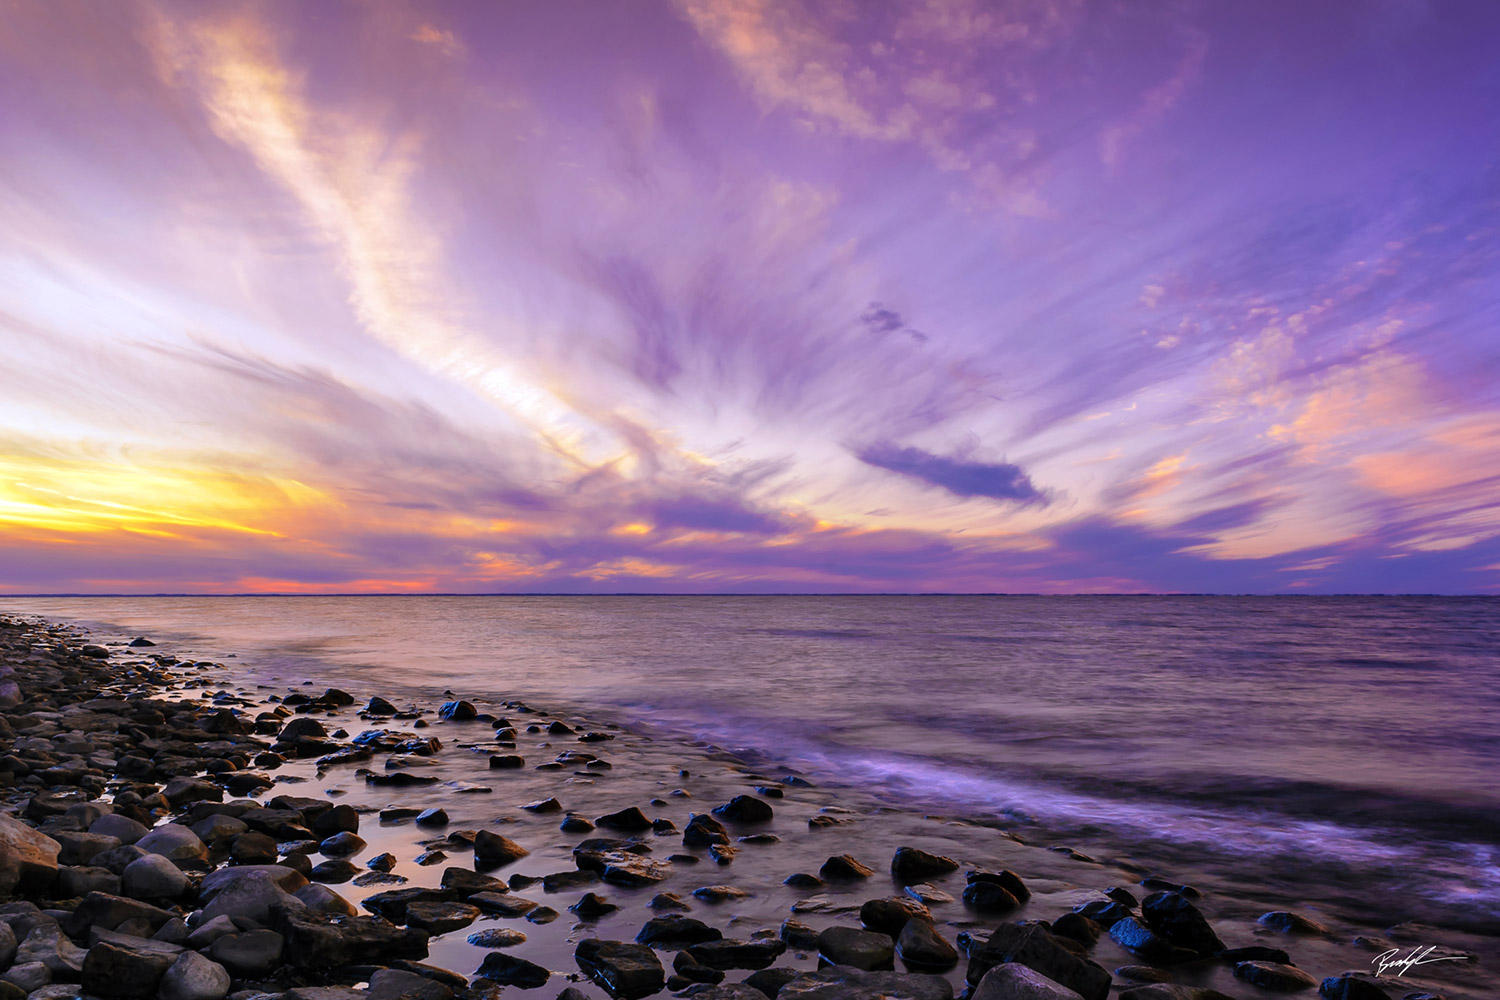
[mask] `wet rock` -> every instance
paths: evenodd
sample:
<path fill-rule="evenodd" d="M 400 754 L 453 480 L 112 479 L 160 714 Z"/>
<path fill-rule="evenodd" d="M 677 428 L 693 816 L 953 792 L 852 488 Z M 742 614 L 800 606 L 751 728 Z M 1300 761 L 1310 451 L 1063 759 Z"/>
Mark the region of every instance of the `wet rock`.
<path fill-rule="evenodd" d="M 784 984 L 778 994 L 777 1000 L 866 1000 L 875 997 L 901 998 L 905 1000 L 953 1000 L 952 987 L 945 978 L 935 975 L 886 971 L 865 971 L 845 966 L 834 966 L 802 973 Z"/>
<path fill-rule="evenodd" d="M 76 866 L 74 867 L 59 867 L 53 890 L 54 894 L 61 898 L 75 898 L 84 896 L 91 892 L 98 891 L 117 895 L 121 893 L 121 878 L 106 868 L 95 866 Z M 5 963 L 0 962 L 0 968 Z"/>
<path fill-rule="evenodd" d="M 479 908 L 485 913 L 506 917 L 524 916 L 539 906 L 536 902 L 514 894 L 498 892 L 479 892 L 468 896 L 468 901 Z"/>
<path fill-rule="evenodd" d="M 206 948 L 206 954 L 213 960 L 240 976 L 259 976 L 268 975 L 281 965 L 284 949 L 284 941 L 281 935 L 271 930 L 262 928 L 219 936 Z"/>
<path fill-rule="evenodd" d="M 87 831 L 92 834 L 112 837 L 122 844 L 135 844 L 150 831 L 145 825 L 127 816 L 117 813 L 108 813 L 93 821 Z"/>
<path fill-rule="evenodd" d="M 1153 931 L 1173 944 L 1202 956 L 1212 955 L 1222 950 L 1224 945 L 1197 907 L 1185 896 L 1175 890 L 1151 894 L 1141 904 L 1144 922 Z"/>
<path fill-rule="evenodd" d="M 870 931 L 850 927 L 834 926 L 824 930 L 818 935 L 817 946 L 820 956 L 833 965 L 843 965 L 867 971 L 891 968 L 894 955 L 894 943 L 890 936 Z"/>
<path fill-rule="evenodd" d="M 294 897 L 312 910 L 328 914 L 354 916 L 358 912 L 350 902 L 333 890 L 322 884 L 309 884 L 293 893 Z"/>
<path fill-rule="evenodd" d="M 681 949 L 696 944 L 723 939 L 722 932 L 697 919 L 678 914 L 670 914 L 649 919 L 636 936 L 635 943 L 669 949 Z"/>
<path fill-rule="evenodd" d="M 1369 975 L 1360 973 L 1347 972 L 1339 976 L 1325 978 L 1320 986 L 1318 995 L 1325 1000 L 1395 1000 L 1393 994 L 1388 992 Z"/>
<path fill-rule="evenodd" d="M 189 878 L 170 859 L 158 854 L 149 854 L 127 865 L 121 876 L 120 883 L 123 894 L 135 899 L 152 900 L 176 899 L 184 894 L 190 886 Z"/>
<path fill-rule="evenodd" d="M 529 851 L 507 837 L 486 830 L 480 832 L 475 836 L 473 847 L 476 864 L 487 867 L 501 867 L 528 855 Z"/>
<path fill-rule="evenodd" d="M 9 923 L 0 920 L 0 971 L 2 971 L 13 963 L 18 949 L 18 943 L 14 931 Z"/>
<path fill-rule="evenodd" d="M 1134 982 L 1148 984 L 1171 983 L 1173 978 L 1170 973 L 1148 966 L 1129 965 L 1116 968 L 1113 975 L 1117 978 Z"/>
<path fill-rule="evenodd" d="M 1051 929 L 1054 936 L 1074 940 L 1090 949 L 1096 943 L 1106 929 L 1094 921 L 1077 913 L 1069 912 L 1051 922 Z"/>
<path fill-rule="evenodd" d="M 1109 936 L 1124 949 L 1142 960 L 1159 965 L 1170 965 L 1192 960 L 1199 956 L 1195 951 L 1179 946 L 1149 928 L 1133 917 L 1128 917 L 1114 923 L 1109 929 Z"/>
<path fill-rule="evenodd" d="M 327 857 L 338 858 L 345 857 L 357 853 L 365 848 L 367 844 L 365 840 L 356 834 L 345 831 L 329 837 L 319 843 L 318 851 Z"/>
<path fill-rule="evenodd" d="M 200 900 L 206 903 L 212 900 L 221 892 L 246 879 L 254 879 L 259 875 L 264 875 L 283 891 L 294 892 L 309 884 L 307 879 L 302 873 L 282 865 L 262 865 L 224 868 L 210 873 L 204 877 L 199 887 Z"/>
<path fill-rule="evenodd" d="M 796 888 L 807 889 L 814 889 L 823 888 L 826 884 L 820 877 L 807 873 L 794 873 L 783 880 L 782 884 Z"/>
<path fill-rule="evenodd" d="M 371 1000 L 452 1000 L 455 991 L 449 986 L 416 973 L 400 969 L 380 969 L 372 974 L 369 981 L 368 995 Z"/>
<path fill-rule="evenodd" d="M 978 881 L 967 885 L 962 893 L 963 903 L 981 913 L 995 915 L 1007 915 L 1023 905 L 1008 889 L 998 883 L 986 881 Z"/>
<path fill-rule="evenodd" d="M 471 904 L 454 902 L 415 901 L 405 907 L 405 924 L 426 931 L 432 936 L 447 933 L 469 926 L 481 915 L 480 907 Z"/>
<path fill-rule="evenodd" d="M 88 934 L 91 928 L 98 927 L 108 930 L 115 930 L 128 921 L 137 921 L 148 929 L 147 933 L 154 933 L 174 917 L 172 913 L 146 903 L 100 892 L 94 892 L 83 898 L 67 922 L 66 929 L 70 936 L 81 938 Z"/>
<path fill-rule="evenodd" d="M 341 833 L 358 833 L 360 821 L 358 812 L 352 807 L 346 804 L 339 804 L 322 812 L 312 820 L 309 826 L 313 834 L 320 838 L 328 838 Z"/>
<path fill-rule="evenodd" d="M 550 814 L 562 811 L 562 805 L 554 796 L 521 805 L 522 809 L 538 814 Z"/>
<path fill-rule="evenodd" d="M 174 808 L 180 808 L 195 802 L 222 802 L 224 795 L 223 789 L 214 783 L 201 779 L 188 776 L 180 776 L 170 779 L 161 793 Z"/>
<path fill-rule="evenodd" d="M 1019 901 L 1025 904 L 1031 897 L 1031 892 L 1019 875 L 1007 868 L 999 871 L 977 870 L 971 870 L 966 873 L 966 883 L 971 884 L 982 882 L 987 882 L 1000 885 Z"/>
<path fill-rule="evenodd" d="M 1233 969 L 1236 978 L 1265 990 L 1276 992 L 1293 992 L 1318 986 L 1318 981 L 1307 973 L 1291 965 L 1260 961 L 1238 962 Z"/>
<path fill-rule="evenodd" d="M 900 932 L 896 942 L 896 953 L 908 966 L 921 971 L 940 972 L 953 968 L 958 963 L 959 955 L 954 946 L 941 935 L 929 919 L 915 918 L 908 921 Z"/>
<path fill-rule="evenodd" d="M 218 844 L 244 834 L 250 827 L 240 818 L 226 814 L 214 813 L 190 824 L 189 828 L 206 844 Z"/>
<path fill-rule="evenodd" d="M 710 847 L 714 845 L 726 845 L 731 842 L 727 829 L 710 814 L 691 814 L 684 829 L 682 841 L 685 847 Z"/>
<path fill-rule="evenodd" d="M 423 827 L 442 827 L 449 824 L 449 816 L 443 808 L 434 807 L 422 811 L 415 819 L 415 825 Z"/>
<path fill-rule="evenodd" d="M 925 905 L 909 897 L 901 896 L 869 900 L 860 907 L 859 913 L 861 922 L 867 929 L 894 937 L 898 935 L 911 919 L 931 919 L 931 913 Z"/>
<path fill-rule="evenodd" d="M 1324 935 L 1329 932 L 1327 926 L 1306 916 L 1291 911 L 1271 911 L 1261 915 L 1256 921 L 1261 925 L 1285 934 L 1308 935 Z"/>
<path fill-rule="evenodd" d="M 820 868 L 819 876 L 826 881 L 847 881 L 870 878 L 874 871 L 847 853 L 830 857 Z"/>
<path fill-rule="evenodd" d="M 497 770 L 519 769 L 525 767 L 525 760 L 520 755 L 494 755 L 489 758 L 489 768 Z"/>
<path fill-rule="evenodd" d="M 992 968 L 1007 962 L 1018 963 L 1078 993 L 1086 1000 L 1104 1000 L 1108 997 L 1111 980 L 1109 972 L 1099 965 L 1076 955 L 1039 925 L 1001 924 L 977 950 L 972 950 L 966 976 L 970 986 L 976 986 Z"/>
<path fill-rule="evenodd" d="M 1120 994 L 1120 1000 L 1237 1000 L 1213 988 L 1195 987 L 1165 983 L 1155 983 L 1128 989 Z"/>
<path fill-rule="evenodd" d="M 1080 994 L 1051 980 L 1027 966 L 1015 963 L 1005 963 L 992 968 L 984 977 L 973 993 L 971 1000 L 1080 1000 Z"/>
<path fill-rule="evenodd" d="M 1115 923 L 1132 915 L 1129 909 L 1121 903 L 1112 899 L 1092 900 L 1074 907 L 1074 912 L 1095 922 L 1107 928 Z"/>
<path fill-rule="evenodd" d="M 549 970 L 526 960 L 506 953 L 493 952 L 485 956 L 476 975 L 504 986 L 514 986 L 524 989 L 535 989 L 545 985 L 551 974 Z"/>
<path fill-rule="evenodd" d="M 158 988 L 165 974 L 182 952 L 182 948 L 120 935 L 110 940 L 102 940 L 90 947 L 81 971 L 81 982 L 85 990 L 98 996 L 121 998 L 153 998 L 158 995 Z"/>
<path fill-rule="evenodd" d="M 766 997 L 774 1000 L 782 987 L 799 975 L 798 970 L 782 967 L 762 970 L 753 973 L 745 979 L 744 985 L 754 988 Z"/>
<path fill-rule="evenodd" d="M 391 871 L 397 863 L 397 859 L 394 854 L 386 852 L 369 859 L 365 863 L 367 868 L 373 871 L 387 873 Z"/>
<path fill-rule="evenodd" d="M 645 886 L 663 881 L 671 875 L 671 862 L 654 861 L 629 852 L 604 852 L 595 859 L 603 864 L 599 874 L 604 881 L 616 885 L 631 887 Z"/>
<path fill-rule="evenodd" d="M 794 918 L 788 918 L 781 923 L 778 935 L 789 947 L 800 950 L 816 950 L 819 932 L 811 926 Z"/>
<path fill-rule="evenodd" d="M 455 700 L 443 704 L 438 713 L 439 717 L 446 720 L 457 722 L 472 721 L 477 718 L 478 712 L 475 706 L 470 702 L 463 700 Z"/>
<path fill-rule="evenodd" d="M 762 969 L 771 965 L 786 949 L 786 943 L 778 938 L 759 939 L 723 939 L 707 941 L 689 946 L 686 951 L 690 959 L 698 965 L 721 971 L 733 969 Z"/>
<path fill-rule="evenodd" d="M 713 809 L 713 814 L 729 821 L 744 824 L 769 822 L 773 819 L 774 811 L 768 803 L 748 795 L 737 795 L 728 802 Z"/>
<path fill-rule="evenodd" d="M 600 881 L 599 872 L 592 870 L 577 870 L 570 871 L 550 873 L 541 879 L 545 891 L 549 893 L 560 892 L 592 885 Z"/>
<path fill-rule="evenodd" d="M 511 947 L 524 943 L 527 936 L 521 931 L 508 928 L 488 928 L 468 935 L 467 942 L 477 947 L 490 948 L 500 948 Z"/>
<path fill-rule="evenodd" d="M 638 807 L 633 806 L 616 812 L 598 817 L 594 821 L 598 827 L 629 833 L 638 833 L 652 829 L 652 823 Z"/>
<path fill-rule="evenodd" d="M 745 890 L 726 885 L 712 885 L 698 888 L 692 891 L 692 896 L 705 902 L 718 903 L 733 899 L 746 898 L 751 894 Z"/>
<path fill-rule="evenodd" d="M 1234 963 L 1245 961 L 1267 961 L 1282 964 L 1292 964 L 1290 957 L 1285 950 L 1256 945 L 1222 950 L 1217 957 L 1227 962 Z"/>
<path fill-rule="evenodd" d="M 603 898 L 594 893 L 587 893 L 579 901 L 568 907 L 569 911 L 572 912 L 582 920 L 595 920 L 619 909 L 617 905 L 608 902 Z"/>
<path fill-rule="evenodd" d="M 316 969 L 362 963 L 388 964 L 394 959 L 423 959 L 428 954 L 427 933 L 416 929 L 396 927 L 376 917 L 341 917 L 284 908 L 274 914 L 274 929 L 285 938 L 284 960 L 301 969 Z"/>
<path fill-rule="evenodd" d="M 11 985 L 27 994 L 31 994 L 51 984 L 52 980 L 51 970 L 41 962 L 16 963 L 0 977 L 0 981 Z"/>
<path fill-rule="evenodd" d="M 367 910 L 394 923 L 406 923 L 408 907 L 417 903 L 443 903 L 456 901 L 461 894 L 453 888 L 445 886 L 441 888 L 417 887 L 390 890 L 374 894 L 364 899 L 360 904 Z M 498 883 L 503 890 L 503 883 Z"/>
<path fill-rule="evenodd" d="M 189 861 L 206 860 L 209 852 L 206 846 L 190 828 L 176 824 L 166 824 L 154 829 L 134 845 L 149 853 L 162 856 L 174 861 Z"/>
<path fill-rule="evenodd" d="M 893 857 L 890 868 L 892 875 L 903 884 L 926 881 L 958 870 L 959 866 L 953 859 L 930 853 L 914 847 L 902 846 L 897 849 Z"/>
<path fill-rule="evenodd" d="M 42 891 L 51 884 L 56 875 L 60 850 L 58 842 L 8 814 L 0 812 L 0 896 L 16 893 L 30 894 Z"/>
<path fill-rule="evenodd" d="M 319 863 L 313 866 L 308 876 L 314 881 L 329 884 L 342 884 L 348 882 L 356 877 L 360 871 L 358 867 L 347 859 L 339 858 L 334 858 Z"/>
<path fill-rule="evenodd" d="M 231 977 L 223 966 L 193 951 L 184 951 L 174 962 L 165 973 L 159 985 L 159 1000 L 220 1000 L 227 995 L 231 984 Z"/>
<path fill-rule="evenodd" d="M 550 923 L 558 917 L 559 913 L 549 906 L 539 905 L 527 912 L 524 918 L 529 922 L 541 925 Z"/>
<path fill-rule="evenodd" d="M 615 998 L 622 1000 L 637 1000 L 660 991 L 665 986 L 665 973 L 659 960 L 651 948 L 643 945 L 596 939 L 586 939 L 579 942 L 575 950 L 575 960 L 585 975 Z"/>

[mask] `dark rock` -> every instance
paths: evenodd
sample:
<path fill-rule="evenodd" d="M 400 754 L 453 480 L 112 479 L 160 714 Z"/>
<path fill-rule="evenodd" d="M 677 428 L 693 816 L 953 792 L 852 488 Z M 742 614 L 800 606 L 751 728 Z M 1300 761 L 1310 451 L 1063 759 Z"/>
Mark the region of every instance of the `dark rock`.
<path fill-rule="evenodd" d="M 550 873 L 541 879 L 545 892 L 552 893 L 593 885 L 600 881 L 600 874 L 593 870 L 576 870 L 562 872 Z"/>
<path fill-rule="evenodd" d="M 799 975 L 798 971 L 790 968 L 781 967 L 761 970 L 753 973 L 745 979 L 744 984 L 758 991 L 766 997 L 774 1000 L 782 987 Z"/>
<path fill-rule="evenodd" d="M 186 861 L 205 860 L 208 856 L 208 849 L 190 828 L 173 823 L 169 823 L 154 829 L 134 845 L 148 853 L 160 855 L 174 861 Z"/>
<path fill-rule="evenodd" d="M 359 829 L 359 814 L 354 808 L 346 804 L 339 804 L 320 813 L 309 825 L 313 834 L 319 838 L 326 838 L 341 833 L 357 833 Z"/>
<path fill-rule="evenodd" d="M 640 944 L 670 949 L 680 949 L 695 944 L 722 939 L 722 932 L 699 920 L 678 914 L 670 914 L 649 919 L 634 940 Z"/>
<path fill-rule="evenodd" d="M 1170 965 L 1192 960 L 1199 957 L 1196 951 L 1178 946 L 1163 935 L 1157 933 L 1133 917 L 1128 917 L 1114 923 L 1109 929 L 1109 935 L 1117 944 L 1137 957 L 1153 964 Z"/>
<path fill-rule="evenodd" d="M 503 893 L 509 890 L 509 885 L 502 880 L 465 869 L 451 867 L 444 870 L 440 882 L 443 889 L 452 891 L 460 898 L 465 898 L 476 893 L 485 892 Z"/>
<path fill-rule="evenodd" d="M 778 994 L 778 1000 L 867 1000 L 878 997 L 906 1000 L 953 1000 L 953 988 L 944 977 L 929 974 L 886 971 L 865 971 L 845 966 L 830 966 L 811 972 L 803 972 L 784 984 Z"/>
<path fill-rule="evenodd" d="M 1144 922 L 1150 929 L 1173 944 L 1202 956 L 1214 955 L 1225 947 L 1198 908 L 1181 893 L 1164 891 L 1151 894 L 1141 903 Z"/>
<path fill-rule="evenodd" d="M 418 887 L 388 890 L 374 894 L 362 900 L 361 905 L 371 912 L 393 923 L 403 924 L 408 922 L 408 907 L 418 903 L 440 904 L 456 902 L 460 892 L 446 886 L 442 888 Z"/>
<path fill-rule="evenodd" d="M 146 903 L 100 892 L 92 892 L 82 900 L 66 923 L 65 929 L 69 935 L 80 939 L 86 936 L 93 927 L 114 930 L 128 921 L 139 921 L 149 929 L 147 933 L 154 933 L 175 916 L 171 913 Z"/>
<path fill-rule="evenodd" d="M 374 972 L 369 979 L 368 995 L 371 1000 L 452 1000 L 454 993 L 453 987 L 419 974 L 401 969 L 381 969 Z"/>
<path fill-rule="evenodd" d="M 894 955 L 894 943 L 890 936 L 857 928 L 834 926 L 824 930 L 819 934 L 817 944 L 819 954 L 831 964 L 848 966 L 867 971 L 891 968 Z"/>
<path fill-rule="evenodd" d="M 1286 934 L 1311 935 L 1325 935 L 1329 932 L 1327 926 L 1300 914 L 1288 911 L 1271 911 L 1261 915 L 1257 922 L 1261 925 Z"/>
<path fill-rule="evenodd" d="M 478 833 L 474 840 L 473 849 L 477 864 L 486 867 L 501 867 L 531 853 L 513 841 L 501 835 L 485 830 Z"/>
<path fill-rule="evenodd" d="M 591 892 L 586 894 L 578 901 L 567 908 L 582 920 L 595 920 L 619 909 L 617 905 L 608 902 L 603 898 Z"/>
<path fill-rule="evenodd" d="M 819 870 L 820 877 L 827 881 L 848 881 L 868 878 L 873 874 L 873 870 L 850 855 L 844 854 L 828 858 Z"/>
<path fill-rule="evenodd" d="M 120 881 L 122 894 L 132 898 L 152 900 L 175 899 L 183 895 L 191 885 L 188 878 L 171 860 L 159 855 L 149 854 L 133 862 L 124 869 Z"/>
<path fill-rule="evenodd" d="M 595 826 L 591 821 L 581 816 L 570 814 L 559 824 L 559 829 L 564 832 L 573 833 L 586 833 L 594 830 Z"/>
<path fill-rule="evenodd" d="M 682 841 L 686 847 L 709 847 L 715 845 L 726 845 L 731 842 L 727 829 L 710 814 L 691 814 L 684 829 Z"/>
<path fill-rule="evenodd" d="M 524 989 L 535 989 L 545 985 L 549 979 L 551 974 L 549 970 L 519 957 L 501 952 L 493 952 L 486 955 L 476 975 L 504 986 L 514 986 Z"/>
<path fill-rule="evenodd" d="M 759 823 L 771 821 L 774 815 L 772 807 L 763 801 L 747 795 L 738 795 L 726 803 L 712 810 L 713 814 L 733 822 L 742 823 Z"/>
<path fill-rule="evenodd" d="M 931 913 L 925 905 L 909 897 L 901 896 L 869 900 L 862 905 L 859 912 L 861 923 L 868 929 L 894 937 L 898 935 L 911 919 L 931 919 Z"/>
<path fill-rule="evenodd" d="M 285 938 L 284 960 L 298 968 L 314 970 L 360 963 L 388 963 L 395 958 L 422 959 L 428 955 L 428 935 L 425 931 L 399 928 L 376 917 L 341 917 L 307 911 L 299 913 L 283 907 L 274 913 L 273 928 Z"/>
<path fill-rule="evenodd" d="M 1216 957 L 1231 963 L 1246 961 L 1264 961 L 1282 964 L 1293 964 L 1289 955 L 1285 950 L 1256 945 L 1222 950 Z"/>
<path fill-rule="evenodd" d="M 281 965 L 284 946 L 283 937 L 274 931 L 262 928 L 239 933 L 231 933 L 217 936 L 206 949 L 206 955 L 238 976 L 253 977 L 268 975 Z"/>
<path fill-rule="evenodd" d="M 589 978 L 612 996 L 621 1000 L 638 1000 L 664 989 L 665 973 L 659 960 L 651 949 L 643 945 L 595 939 L 586 939 L 579 942 L 575 950 L 575 958 L 580 968 Z"/>
<path fill-rule="evenodd" d="M 893 857 L 890 868 L 892 875 L 903 884 L 909 884 L 948 874 L 958 870 L 959 866 L 953 859 L 929 853 L 914 847 L 904 846 L 898 848 Z"/>
<path fill-rule="evenodd" d="M 489 769 L 518 769 L 524 767 L 525 763 L 524 758 L 518 755 L 494 755 L 489 758 Z"/>
<path fill-rule="evenodd" d="M 525 916 L 526 921 L 540 925 L 544 925 L 553 922 L 559 915 L 558 911 L 548 906 L 538 905 L 527 912 Z"/>
<path fill-rule="evenodd" d="M 1112 926 L 1116 922 L 1131 916 L 1130 910 L 1121 903 L 1112 899 L 1092 900 L 1074 907 L 1074 912 L 1106 927 Z"/>
<path fill-rule="evenodd" d="M 85 990 L 98 996 L 125 998 L 155 998 L 163 976 L 182 952 L 181 948 L 141 939 L 131 940 L 122 935 L 113 940 L 101 940 L 90 948 L 83 964 L 81 981 Z"/>
<path fill-rule="evenodd" d="M 457 902 L 413 901 L 405 907 L 405 922 L 408 926 L 423 930 L 434 936 L 461 929 L 473 923 L 482 914 L 478 907 L 470 904 Z"/>
<path fill-rule="evenodd" d="M 1003 886 L 995 882 L 978 881 L 968 884 L 964 889 L 962 897 L 965 904 L 982 913 L 1000 915 L 1011 913 L 1022 905 L 1016 897 Z"/>
<path fill-rule="evenodd" d="M 957 964 L 959 956 L 955 947 L 939 933 L 930 920 L 915 917 L 907 922 L 896 940 L 896 954 L 911 968 L 923 971 L 940 972 L 953 968 Z"/>
<path fill-rule="evenodd" d="M 345 857 L 357 853 L 366 847 L 367 843 L 355 833 L 345 831 L 333 835 L 320 842 L 318 846 L 319 852 L 328 857 Z"/>
<path fill-rule="evenodd" d="M 1339 976 L 1325 978 L 1320 985 L 1319 996 L 1326 1000 L 1394 1000 L 1393 996 L 1366 974 L 1347 972 Z"/>
<path fill-rule="evenodd" d="M 695 898 L 712 903 L 718 903 L 733 899 L 746 898 L 751 894 L 745 890 L 726 885 L 713 885 L 696 888 L 692 893 Z"/>
<path fill-rule="evenodd" d="M 105 835 L 63 830 L 54 832 L 52 836 L 59 846 L 58 864 L 70 866 L 81 866 L 90 864 L 93 858 L 102 853 L 122 846 L 122 842 L 116 837 Z"/>
<path fill-rule="evenodd" d="M 341 884 L 349 881 L 359 874 L 360 870 L 354 863 L 342 858 L 336 858 L 323 861 L 312 867 L 309 877 L 314 881 L 329 884 Z"/>
<path fill-rule="evenodd" d="M 703 942 L 689 946 L 686 951 L 691 960 L 701 966 L 722 971 L 733 969 L 762 969 L 771 965 L 786 949 L 786 943 L 777 938 L 759 939 L 722 939 Z"/>
<path fill-rule="evenodd" d="M 971 1000 L 1077 1000 L 1079 994 L 1051 980 L 1027 966 L 1016 963 L 1005 963 L 991 969 L 973 992 Z"/>
<path fill-rule="evenodd" d="M 369 859 L 365 863 L 367 868 L 379 872 L 389 872 L 394 868 L 397 863 L 397 858 L 393 854 L 386 852 Z"/>
<path fill-rule="evenodd" d="M 599 827 L 629 833 L 643 832 L 652 828 L 652 823 L 638 807 L 633 806 L 604 816 L 597 817 L 594 822 Z"/>
<path fill-rule="evenodd" d="M 988 882 L 1000 885 L 1004 888 L 1021 903 L 1027 902 L 1031 897 L 1030 891 L 1021 878 L 1013 871 L 1005 869 L 999 871 L 977 870 L 971 870 L 966 873 L 966 883 L 971 884 L 982 882 Z"/>
<path fill-rule="evenodd" d="M 1039 925 L 1003 924 L 996 928 L 987 941 L 971 952 L 966 978 L 970 986 L 977 986 L 990 969 L 1007 962 L 1019 963 L 1078 993 L 1086 1000 L 1104 1000 L 1108 997 L 1111 980 L 1109 972 L 1099 965 L 1076 955 Z"/>
<path fill-rule="evenodd" d="M 824 887 L 826 883 L 819 877 L 808 873 L 794 873 L 783 880 L 782 884 L 796 888 L 813 889 Z"/>
<path fill-rule="evenodd" d="M 468 943 L 477 947 L 490 948 L 500 948 L 516 946 L 526 941 L 526 935 L 521 931 L 508 928 L 488 928 L 469 935 L 467 939 Z"/>
<path fill-rule="evenodd" d="M 1306 972 L 1291 965 L 1258 961 L 1238 962 L 1234 967 L 1234 974 L 1236 978 L 1265 990 L 1276 992 L 1293 992 L 1318 986 L 1319 982 Z"/>
<path fill-rule="evenodd" d="M 468 901 L 486 913 L 506 917 L 524 916 L 539 906 L 536 902 L 514 894 L 497 892 L 479 892 L 468 896 Z"/>
<path fill-rule="evenodd" d="M 1069 912 L 1051 922 L 1051 929 L 1054 936 L 1068 938 L 1078 942 L 1088 948 L 1097 943 L 1104 930 L 1100 924 L 1075 912 Z"/>
<path fill-rule="evenodd" d="M 462 700 L 457 700 L 444 703 L 439 710 L 439 717 L 453 722 L 474 721 L 478 715 L 477 709 L 472 703 Z"/>
<path fill-rule="evenodd" d="M 228 994 L 231 984 L 231 976 L 222 965 L 193 951 L 184 951 L 168 969 L 159 986 L 159 1000 L 220 1000 Z"/>
<path fill-rule="evenodd" d="M 395 715 L 397 711 L 396 707 L 389 701 L 379 696 L 375 696 L 368 701 L 364 709 L 367 714 L 374 715 L 388 716 Z"/>

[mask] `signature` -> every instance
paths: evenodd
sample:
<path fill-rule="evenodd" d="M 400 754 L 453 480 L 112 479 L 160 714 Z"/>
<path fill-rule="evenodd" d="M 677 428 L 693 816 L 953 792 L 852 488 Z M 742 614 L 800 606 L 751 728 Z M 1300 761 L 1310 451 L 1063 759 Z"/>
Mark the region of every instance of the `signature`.
<path fill-rule="evenodd" d="M 1400 955 L 1401 948 L 1392 948 L 1372 958 L 1372 965 L 1376 965 L 1377 975 L 1384 975 L 1388 969 L 1397 969 L 1396 976 L 1400 977 L 1416 966 L 1444 961 L 1465 961 L 1467 956 L 1431 956 L 1436 946 L 1413 947 L 1410 954 L 1404 957 Z"/>

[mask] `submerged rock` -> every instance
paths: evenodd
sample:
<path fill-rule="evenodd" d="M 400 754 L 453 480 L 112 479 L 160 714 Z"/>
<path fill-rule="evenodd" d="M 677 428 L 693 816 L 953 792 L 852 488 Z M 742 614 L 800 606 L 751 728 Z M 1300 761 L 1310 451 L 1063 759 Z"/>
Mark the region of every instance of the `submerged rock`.
<path fill-rule="evenodd" d="M 596 939 L 586 939 L 579 942 L 575 950 L 575 958 L 581 970 L 594 982 L 614 997 L 624 1000 L 637 1000 L 660 991 L 665 986 L 665 973 L 658 958 L 650 948 L 643 945 Z"/>

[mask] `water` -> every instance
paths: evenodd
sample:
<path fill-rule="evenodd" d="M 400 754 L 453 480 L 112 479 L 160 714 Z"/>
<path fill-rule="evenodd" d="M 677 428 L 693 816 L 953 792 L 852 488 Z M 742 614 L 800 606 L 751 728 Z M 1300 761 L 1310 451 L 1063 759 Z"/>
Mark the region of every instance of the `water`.
<path fill-rule="evenodd" d="M 1346 597 L 394 597 L 6 598 L 0 608 L 83 623 L 106 635 L 142 634 L 215 659 L 234 652 L 241 667 L 266 680 L 345 679 L 366 690 L 530 699 L 647 729 L 747 749 L 903 808 L 941 810 L 1147 866 L 1165 866 L 1242 889 L 1271 885 L 1315 903 L 1491 932 L 1500 927 L 1500 733 L 1500 601 L 1488 598 Z"/>

